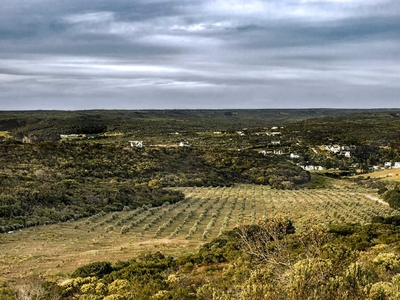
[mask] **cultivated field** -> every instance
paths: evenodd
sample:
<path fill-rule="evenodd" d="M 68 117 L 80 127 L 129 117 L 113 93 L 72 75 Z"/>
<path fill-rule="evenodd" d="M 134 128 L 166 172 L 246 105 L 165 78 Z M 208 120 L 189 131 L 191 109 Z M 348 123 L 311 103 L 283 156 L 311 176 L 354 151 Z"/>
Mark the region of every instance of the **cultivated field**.
<path fill-rule="evenodd" d="M 104 260 L 115 262 L 119 260 L 127 260 L 141 253 L 152 251 L 161 251 L 168 254 L 180 254 L 190 251 L 195 251 L 199 245 L 219 235 L 225 230 L 244 224 L 251 224 L 261 217 L 286 216 L 294 220 L 296 226 L 300 231 L 311 223 L 367 223 L 373 215 L 387 216 L 395 213 L 389 206 L 378 199 L 374 191 L 357 188 L 307 190 L 286 191 L 282 190 L 273 190 L 266 186 L 246 185 L 239 185 L 232 187 L 208 188 L 178 188 L 187 195 L 185 201 L 153 208 L 144 207 L 134 210 L 108 214 L 100 214 L 78 221 L 30 228 L 12 233 L 0 235 L 0 281 L 14 280 L 20 277 L 38 273 L 53 278 L 62 278 L 82 264 Z"/>

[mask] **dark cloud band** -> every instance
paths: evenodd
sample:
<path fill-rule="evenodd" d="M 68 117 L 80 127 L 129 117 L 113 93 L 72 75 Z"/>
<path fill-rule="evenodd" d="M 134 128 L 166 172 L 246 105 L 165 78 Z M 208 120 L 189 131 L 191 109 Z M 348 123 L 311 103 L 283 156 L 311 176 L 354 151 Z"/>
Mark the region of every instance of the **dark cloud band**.
<path fill-rule="evenodd" d="M 284 0 L 280 1 L 240 0 L 187 1 L 181 0 L 96 1 L 52 1 L 48 0 L 28 1 L 1 0 L 0 20 L 0 109 L 34 109 L 53 108 L 58 109 L 114 108 L 215 108 L 332 107 L 399 107 L 397 96 L 400 92 L 400 58 L 398 33 L 400 29 L 400 4 L 394 0 L 350 0 L 346 1 L 328 0 Z"/>

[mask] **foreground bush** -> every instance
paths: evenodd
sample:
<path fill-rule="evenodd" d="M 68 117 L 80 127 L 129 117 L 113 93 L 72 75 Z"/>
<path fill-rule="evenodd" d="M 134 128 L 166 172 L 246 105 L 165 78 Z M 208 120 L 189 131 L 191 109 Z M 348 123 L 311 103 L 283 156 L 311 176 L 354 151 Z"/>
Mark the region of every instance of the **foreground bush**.
<path fill-rule="evenodd" d="M 229 299 L 242 300 L 253 299 L 257 300 L 338 299 L 399 299 L 400 291 L 400 255 L 398 248 L 400 241 L 400 228 L 388 224 L 351 225 L 334 226 L 327 228 L 312 225 L 306 230 L 296 232 L 292 222 L 283 218 L 261 219 L 254 225 L 236 228 L 203 245 L 197 253 L 181 256 L 176 259 L 158 252 L 144 255 L 132 260 L 112 265 L 108 262 L 97 262 L 78 268 L 73 274 L 73 278 L 65 281 L 57 286 L 59 299 L 109 299 L 116 300 L 145 299 Z M 17 299 L 22 291 L 44 292 L 49 283 L 37 282 L 30 285 L 22 285 L 12 290 L 3 290 L 4 299 Z M 50 299 L 50 294 L 42 293 L 45 300 Z"/>

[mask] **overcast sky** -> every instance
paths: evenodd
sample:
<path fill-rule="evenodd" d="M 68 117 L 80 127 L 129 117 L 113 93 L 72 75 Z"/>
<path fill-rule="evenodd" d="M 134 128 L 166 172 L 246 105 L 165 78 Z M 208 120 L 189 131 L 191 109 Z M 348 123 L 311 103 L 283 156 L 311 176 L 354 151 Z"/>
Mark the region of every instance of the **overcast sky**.
<path fill-rule="evenodd" d="M 350 108 L 400 107 L 400 0 L 137 0 L 0 0 L 0 110 L 39 109 L 149 109 L 196 108 L 309 108 L 313 107 Z"/>

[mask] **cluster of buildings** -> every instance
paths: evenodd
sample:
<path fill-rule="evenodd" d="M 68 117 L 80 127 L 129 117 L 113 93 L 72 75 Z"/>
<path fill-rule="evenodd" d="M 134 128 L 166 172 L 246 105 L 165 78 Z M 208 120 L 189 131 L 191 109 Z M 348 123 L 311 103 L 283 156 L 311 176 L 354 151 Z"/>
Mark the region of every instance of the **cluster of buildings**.
<path fill-rule="evenodd" d="M 299 166 L 304 170 L 311 171 L 316 170 L 320 171 L 324 169 L 322 166 L 312 165 L 297 165 Z"/>
<path fill-rule="evenodd" d="M 356 146 L 329 145 L 328 145 L 324 145 L 319 147 L 321 149 L 337 155 L 342 156 L 349 158 L 352 156 L 352 152 L 356 149 Z M 370 167 L 371 170 L 390 169 L 400 169 L 400 162 L 390 162 L 388 161 L 381 165 Z M 288 152 L 283 151 L 280 147 L 272 147 L 272 149 L 263 150 L 259 152 L 261 154 L 265 156 L 272 155 L 288 155 Z M 305 170 L 310 171 L 320 171 L 324 169 L 321 165 L 309 165 L 305 164 L 297 163 L 298 166 Z M 144 146 L 143 141 L 135 141 L 131 140 L 133 141 L 129 141 L 131 148 L 143 148 Z M 303 154 L 294 152 L 289 152 L 289 159 L 297 160 L 302 158 Z M 276 138 L 270 141 L 270 146 L 281 146 L 281 141 Z M 189 147 L 192 145 L 186 141 L 182 141 L 177 144 L 177 146 L 182 147 Z M 65 135 L 64 138 L 80 138 L 80 135 Z M 225 134 L 225 132 L 221 131 L 217 131 L 212 133 L 216 135 Z M 280 129 L 277 127 L 272 127 L 270 131 L 275 132 Z M 240 135 L 246 134 L 242 131 L 235 132 Z M 311 149 L 317 154 L 317 149 L 313 148 Z M 357 167 L 354 163 L 352 167 Z"/>
<path fill-rule="evenodd" d="M 129 141 L 131 147 L 134 148 L 142 148 L 144 147 L 143 142 L 144 141 Z M 178 145 L 178 146 L 183 147 L 188 147 L 192 145 L 189 142 L 185 141 L 181 141 Z"/>
<path fill-rule="evenodd" d="M 60 134 L 60 138 L 63 140 L 68 140 L 79 139 L 83 139 L 87 137 L 87 135 L 85 134 Z"/>
<path fill-rule="evenodd" d="M 349 158 L 351 157 L 351 151 L 354 151 L 356 147 L 354 146 L 349 146 L 331 145 L 328 145 L 324 146 L 327 151 L 334 153 L 338 155 L 342 155 Z"/>
<path fill-rule="evenodd" d="M 390 169 L 400 169 L 400 162 L 393 162 L 395 163 L 390 162 L 386 162 L 382 165 L 384 166 L 377 166 L 379 165 L 373 166 L 372 167 L 373 170 Z"/>

